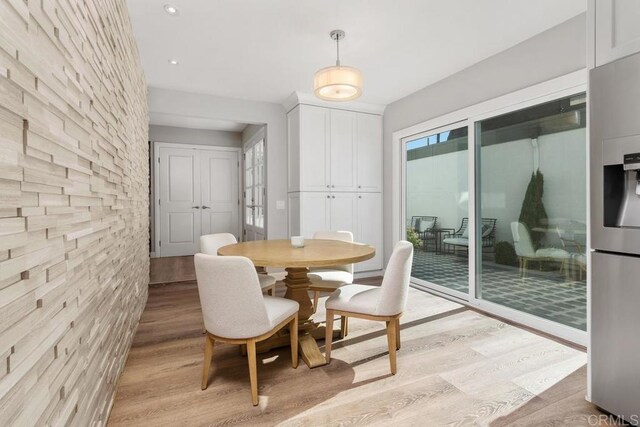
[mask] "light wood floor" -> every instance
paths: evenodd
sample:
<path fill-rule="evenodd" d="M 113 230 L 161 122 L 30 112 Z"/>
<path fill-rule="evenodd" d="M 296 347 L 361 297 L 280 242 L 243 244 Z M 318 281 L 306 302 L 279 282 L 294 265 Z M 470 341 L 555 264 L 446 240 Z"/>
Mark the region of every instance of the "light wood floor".
<path fill-rule="evenodd" d="M 475 425 L 508 426 L 589 426 L 589 415 L 599 415 L 600 411 L 584 400 L 586 389 L 586 356 L 583 352 L 468 309 L 456 303 L 412 289 L 406 314 L 401 320 L 402 348 L 398 354 L 398 375 L 390 376 L 383 325 L 351 318 L 349 337 L 335 343 L 331 365 L 310 370 L 302 362 L 297 370 L 290 368 L 290 355 L 286 349 L 259 355 L 258 373 L 260 402 L 258 407 L 251 407 L 247 359 L 239 354 L 237 346 L 221 345 L 215 348 L 209 389 L 200 391 L 200 380 L 203 352 L 200 311 L 196 285 L 192 282 L 151 287 L 148 301 L 120 382 L 109 422 L 111 426 L 211 425 L 216 426 L 248 425 L 253 426 L 395 425 L 410 426 Z M 316 315 L 319 320 L 325 316 L 322 307 Z M 279 284 L 279 294 L 285 289 Z"/>

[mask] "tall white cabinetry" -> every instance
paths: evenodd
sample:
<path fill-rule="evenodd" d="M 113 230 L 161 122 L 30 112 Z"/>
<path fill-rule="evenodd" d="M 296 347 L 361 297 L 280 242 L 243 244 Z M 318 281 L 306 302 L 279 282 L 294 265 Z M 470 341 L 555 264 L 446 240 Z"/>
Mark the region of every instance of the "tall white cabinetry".
<path fill-rule="evenodd" d="M 589 43 L 595 43 L 593 54 L 595 61 L 595 66 L 600 66 L 640 51 L 640 1 L 636 0 L 589 0 L 590 27 L 589 32 L 593 34 L 589 37 Z"/>
<path fill-rule="evenodd" d="M 382 237 L 382 117 L 380 113 L 344 110 L 317 105 L 297 104 L 288 112 L 289 214 L 289 231 L 291 235 L 302 235 L 310 239 L 317 230 L 347 230 L 353 232 L 355 241 L 376 246 L 376 256 L 370 260 L 355 265 L 357 272 L 369 271 L 382 269 L 383 242 Z"/>

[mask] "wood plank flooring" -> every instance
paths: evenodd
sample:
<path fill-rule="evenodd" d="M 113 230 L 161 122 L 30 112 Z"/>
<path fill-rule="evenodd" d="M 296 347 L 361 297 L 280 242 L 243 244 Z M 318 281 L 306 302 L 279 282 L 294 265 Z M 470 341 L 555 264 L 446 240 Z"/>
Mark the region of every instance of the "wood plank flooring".
<path fill-rule="evenodd" d="M 383 324 L 356 319 L 349 320 L 350 332 L 345 340 L 335 342 L 330 365 L 310 370 L 303 364 L 292 370 L 288 349 L 283 349 L 258 356 L 259 406 L 251 406 L 247 361 L 239 352 L 237 346 L 215 345 L 209 389 L 200 391 L 200 380 L 203 352 L 200 309 L 195 282 L 153 286 L 120 382 L 109 422 L 110 426 L 200 426 L 274 426 L 376 425 L 433 426 L 478 425 L 482 426 L 595 425 L 588 417 L 602 414 L 584 399 L 586 392 L 586 353 L 466 308 L 458 304 L 411 288 L 408 309 L 401 321 L 402 347 L 398 354 L 398 375 L 390 375 Z M 169 259 L 162 267 L 164 271 L 172 271 Z M 322 304 L 315 318 L 324 319 Z M 279 283 L 278 294 L 284 294 L 284 286 Z"/>

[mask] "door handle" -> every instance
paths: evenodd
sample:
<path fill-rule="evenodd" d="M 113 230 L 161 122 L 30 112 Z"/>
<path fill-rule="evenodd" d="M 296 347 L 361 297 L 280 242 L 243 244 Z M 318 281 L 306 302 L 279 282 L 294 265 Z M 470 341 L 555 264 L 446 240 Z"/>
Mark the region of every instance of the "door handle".
<path fill-rule="evenodd" d="M 200 209 L 200 206 L 192 206 L 192 209 Z"/>
<path fill-rule="evenodd" d="M 203 205 L 202 208 L 203 209 L 210 209 L 210 207 L 208 206 Z"/>

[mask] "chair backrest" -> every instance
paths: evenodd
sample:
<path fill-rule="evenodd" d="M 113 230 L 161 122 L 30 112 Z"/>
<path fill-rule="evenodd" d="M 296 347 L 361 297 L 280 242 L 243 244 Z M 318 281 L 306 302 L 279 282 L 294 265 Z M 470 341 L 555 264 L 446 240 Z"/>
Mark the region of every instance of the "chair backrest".
<path fill-rule="evenodd" d="M 381 315 L 394 315 L 399 314 L 404 311 L 407 301 L 411 271 L 413 256 L 413 246 L 410 242 L 404 241 L 400 241 L 395 246 L 385 272 L 381 287 L 381 296 L 376 310 L 376 314 Z"/>
<path fill-rule="evenodd" d="M 313 237 L 314 239 L 335 240 L 347 242 L 352 242 L 354 241 L 352 232 L 348 231 L 316 231 Z M 353 264 L 348 264 L 346 265 L 332 266 L 331 269 L 341 270 L 345 271 L 353 275 L 354 269 Z"/>
<path fill-rule="evenodd" d="M 232 256 L 217 256 L 198 253 L 194 259 L 199 296 L 206 330 L 215 335 L 228 338 L 250 338 L 256 336 L 255 330 L 264 331 L 264 325 L 270 322 L 265 305 L 256 270 L 253 264 L 248 258 Z"/>
<path fill-rule="evenodd" d="M 535 250 L 532 243 L 529 232 L 527 228 L 523 223 L 519 222 L 511 222 L 511 228 L 515 251 L 518 256 L 530 257 L 535 256 Z"/>
<path fill-rule="evenodd" d="M 412 216 L 411 223 L 411 227 L 414 232 L 422 233 L 436 227 L 437 225 L 437 216 Z"/>
<path fill-rule="evenodd" d="M 200 238 L 200 252 L 205 254 L 212 255 L 216 255 L 219 248 L 229 245 L 237 243 L 236 237 L 232 234 L 228 233 L 218 233 L 216 234 L 202 235 Z"/>

